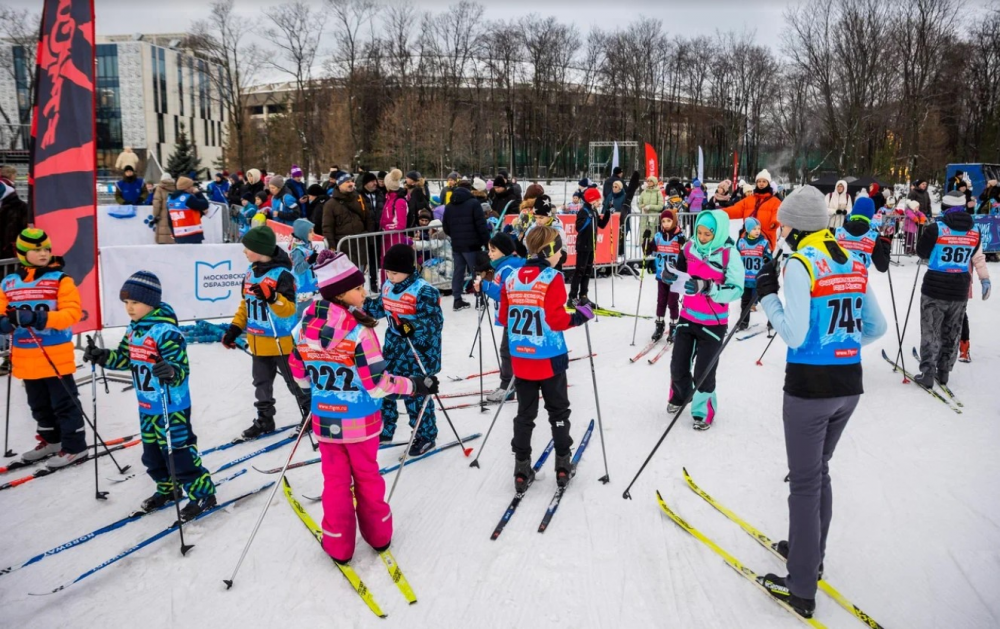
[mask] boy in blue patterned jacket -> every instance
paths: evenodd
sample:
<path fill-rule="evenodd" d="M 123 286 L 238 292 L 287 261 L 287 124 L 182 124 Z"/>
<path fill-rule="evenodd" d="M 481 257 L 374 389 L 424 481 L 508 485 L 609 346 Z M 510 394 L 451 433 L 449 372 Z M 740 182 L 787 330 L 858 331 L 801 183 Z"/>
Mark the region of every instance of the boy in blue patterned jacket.
<path fill-rule="evenodd" d="M 176 315 L 170 305 L 161 301 L 162 290 L 158 278 L 148 271 L 138 271 L 127 280 L 119 292 L 131 322 L 116 351 L 99 348 L 89 339 L 83 360 L 114 370 L 131 370 L 134 387 L 138 401 L 143 451 L 142 461 L 149 476 L 156 482 L 156 492 L 142 503 L 141 510 L 149 512 L 167 505 L 175 495 L 169 469 L 162 395 L 166 392 L 174 466 L 177 481 L 190 500 L 180 513 L 184 521 L 192 519 L 203 511 L 216 505 L 215 486 L 209 473 L 202 464 L 197 446 L 197 438 L 191 427 L 191 402 L 188 381 L 190 371 L 185 339 L 177 325 Z"/>

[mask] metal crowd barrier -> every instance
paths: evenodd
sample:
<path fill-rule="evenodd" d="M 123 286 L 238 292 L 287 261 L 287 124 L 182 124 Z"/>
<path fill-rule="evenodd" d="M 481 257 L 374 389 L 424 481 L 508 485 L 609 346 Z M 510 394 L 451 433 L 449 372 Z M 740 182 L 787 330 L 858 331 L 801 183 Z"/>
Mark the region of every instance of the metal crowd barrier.
<path fill-rule="evenodd" d="M 615 236 L 617 250 L 617 261 L 613 264 L 594 265 L 600 267 L 614 266 L 618 268 L 639 263 L 646 258 L 643 249 L 643 234 L 648 228 L 654 236 L 659 227 L 659 212 L 653 213 L 638 213 L 632 212 L 620 224 L 620 233 Z M 677 216 L 678 222 L 686 237 L 691 238 L 695 219 L 698 213 L 680 212 Z"/>
<path fill-rule="evenodd" d="M 369 233 L 342 237 L 336 245 L 335 249 L 344 253 L 365 273 L 369 283 L 368 289 L 370 293 L 378 293 L 385 278 L 382 262 L 385 250 L 396 244 L 407 244 L 413 246 L 416 251 L 418 270 L 424 280 L 439 289 L 450 289 L 454 266 L 450 239 L 441 228 L 427 228 L 417 227 L 399 231 Z"/>
<path fill-rule="evenodd" d="M 240 242 L 242 235 L 245 231 L 244 227 L 249 228 L 248 221 L 244 218 L 242 213 L 243 209 L 240 205 L 231 204 L 229 207 L 229 215 L 223 223 L 223 241 L 227 243 L 236 243 Z"/>

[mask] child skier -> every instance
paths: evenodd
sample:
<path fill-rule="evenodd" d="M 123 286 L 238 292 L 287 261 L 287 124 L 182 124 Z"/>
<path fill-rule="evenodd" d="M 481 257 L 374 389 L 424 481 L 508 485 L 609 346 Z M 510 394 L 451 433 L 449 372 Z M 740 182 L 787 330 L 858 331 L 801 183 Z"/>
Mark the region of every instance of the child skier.
<path fill-rule="evenodd" d="M 81 299 L 74 281 L 63 271 L 64 261 L 62 257 L 52 255 L 52 245 L 45 231 L 35 228 L 27 228 L 20 232 L 15 244 L 19 266 L 16 272 L 4 277 L 0 290 L 0 333 L 12 335 L 11 359 L 13 364 L 12 376 L 23 381 L 32 415 L 38 425 L 36 448 L 21 455 L 24 462 L 34 462 L 53 456 L 46 466 L 53 469 L 64 467 L 86 457 L 86 447 L 83 418 L 73 375 L 76 369 L 71 327 L 82 319 Z"/>
<path fill-rule="evenodd" d="M 420 277 L 415 266 L 415 250 L 406 244 L 396 244 L 386 251 L 382 266 L 388 277 L 378 296 L 364 300 L 364 311 L 376 320 L 385 318 L 388 322 L 384 348 L 387 369 L 398 375 L 422 379 L 421 362 L 428 376 L 439 373 L 441 366 L 441 346 L 444 321 L 439 291 Z M 419 456 L 436 446 L 437 428 L 434 401 L 429 399 L 416 437 L 409 452 L 409 456 Z M 391 442 L 398 422 L 397 396 L 386 396 L 382 402 L 382 430 L 379 441 Z M 415 428 L 424 400 L 422 396 L 407 398 L 405 404 L 411 427 Z M 419 361 L 414 355 L 414 349 L 419 357 Z"/>
<path fill-rule="evenodd" d="M 675 210 L 665 209 L 659 213 L 660 228 L 648 244 L 645 252 L 647 256 L 655 253 L 654 261 L 656 277 L 659 279 L 668 265 L 675 266 L 682 246 L 686 243 L 686 238 L 676 221 Z M 679 313 L 679 294 L 670 290 L 670 284 L 662 281 L 657 281 L 657 298 L 655 330 L 651 338 L 654 342 L 662 338 L 665 329 L 664 316 L 668 308 L 670 313 L 670 325 L 667 342 L 673 342 Z"/>
<path fill-rule="evenodd" d="M 379 553 L 389 548 L 393 530 L 391 511 L 384 498 L 385 484 L 379 472 L 377 455 L 382 424 L 380 400 L 389 395 L 432 395 L 438 391 L 437 377 L 411 379 L 388 373 L 374 329 L 378 322 L 364 312 L 365 278 L 344 253 L 323 251 L 314 269 L 322 299 L 311 303 L 305 314 L 289 364 L 296 381 L 304 388 L 312 388 L 311 403 L 312 427 L 319 444 L 324 481 L 322 499 L 324 514 L 322 525 L 324 550 L 337 562 L 345 564 L 353 559 L 358 524 L 362 537 Z"/>
<path fill-rule="evenodd" d="M 738 330 L 746 330 L 749 326 L 749 316 L 748 311 L 756 300 L 756 277 L 763 265 L 772 260 L 773 256 L 769 242 L 761 233 L 761 225 L 758 219 L 751 217 L 744 222 L 744 235 L 738 240 L 737 245 L 745 270 L 743 294 L 741 300 L 741 307 L 740 322 L 737 327 Z"/>
<path fill-rule="evenodd" d="M 167 505 L 175 496 L 170 473 L 162 395 L 166 395 L 175 476 L 189 502 L 180 512 L 184 522 L 216 505 L 215 486 L 209 473 L 202 464 L 197 447 L 197 438 L 191 426 L 191 400 L 188 382 L 190 371 L 185 338 L 178 327 L 176 315 L 170 305 L 161 301 L 162 290 L 158 277 L 147 271 L 139 271 L 127 279 L 120 291 L 120 298 L 131 321 L 117 349 L 113 351 L 98 348 L 90 338 L 82 359 L 113 370 L 131 370 L 134 388 L 138 401 L 143 450 L 142 461 L 150 477 L 156 484 L 156 493 L 142 502 L 141 509 L 150 512 Z"/>
<path fill-rule="evenodd" d="M 280 374 L 296 400 L 302 417 L 309 406 L 309 396 L 296 385 L 289 372 L 287 358 L 293 346 L 291 332 L 296 323 L 296 289 L 290 259 L 283 249 L 277 247 L 275 234 L 268 226 L 251 228 L 242 239 L 245 255 L 250 263 L 242 285 L 243 299 L 221 343 L 231 350 L 236 347 L 235 340 L 246 330 L 248 347 L 252 357 L 252 373 L 255 390 L 257 416 L 252 425 L 242 433 L 243 439 L 254 439 L 275 430 L 275 401 L 273 395 L 273 385 L 276 374 Z"/>
<path fill-rule="evenodd" d="M 965 211 L 965 196 L 954 189 L 942 198 L 944 214 L 940 220 L 925 227 L 916 246 L 918 256 L 927 262 L 928 267 L 921 286 L 921 327 L 920 372 L 913 379 L 924 388 L 932 388 L 936 381 L 945 386 L 958 355 L 960 334 L 969 296 L 971 282 L 970 263 L 980 248 L 980 233 L 975 227 L 972 216 Z M 989 297 L 989 280 L 983 283 L 983 299 Z"/>
<path fill-rule="evenodd" d="M 514 474 L 516 492 L 524 492 L 534 479 L 531 459 L 531 436 L 538 411 L 538 397 L 541 392 L 551 425 L 556 454 L 556 481 L 559 486 L 565 486 L 573 474 L 570 428 L 570 405 L 567 393 L 568 354 L 562 331 L 585 323 L 595 315 L 586 304 L 580 303 L 572 316 L 565 310 L 566 294 L 563 276 L 552 267 L 560 260 L 563 245 L 557 231 L 548 227 L 537 227 L 527 238 L 525 244 L 530 256 L 522 268 L 510 273 L 501 290 L 500 322 L 507 328 L 519 410 L 514 420 L 514 434 L 511 445 L 516 458 Z"/>
<path fill-rule="evenodd" d="M 491 402 L 499 402 L 503 400 L 513 376 L 508 329 L 501 321 L 501 311 L 500 304 L 502 288 L 510 275 L 525 265 L 524 259 L 515 255 L 513 240 L 506 234 L 500 233 L 492 237 L 488 246 L 488 253 L 492 270 L 477 279 L 475 287 L 478 293 L 481 287 L 487 297 L 495 302 L 496 310 L 494 324 L 503 327 L 500 349 L 500 386 L 486 397 Z"/>
<path fill-rule="evenodd" d="M 887 271 L 890 259 L 891 249 L 891 238 L 880 236 L 874 221 L 874 203 L 869 197 L 859 197 L 853 206 L 851 212 L 843 226 L 837 228 L 835 234 L 836 239 L 843 248 L 852 253 L 865 264 L 867 269 L 874 262 L 876 269 L 883 273 Z"/>
<path fill-rule="evenodd" d="M 293 236 L 290 248 L 290 257 L 296 285 L 296 320 L 301 319 L 302 314 L 313 299 L 316 289 L 316 280 L 310 265 L 316 261 L 317 251 L 310 245 L 314 230 L 314 226 L 312 222 L 306 219 L 300 218 L 293 223 Z"/>
<path fill-rule="evenodd" d="M 725 211 L 717 210 L 704 210 L 696 217 L 695 236 L 682 247 L 675 269 L 691 276 L 686 282 L 681 319 L 676 332 L 671 362 L 671 385 L 668 413 L 676 414 L 693 393 L 692 412 L 695 429 L 706 430 L 712 426 L 718 408 L 715 377 L 717 363 L 709 367 L 721 347 L 728 325 L 728 304 L 743 296 L 745 270 L 740 256 L 728 234 L 729 218 Z M 670 285 L 680 277 L 666 270 L 660 279 Z M 699 390 L 694 388 L 696 381 L 704 377 Z"/>
<path fill-rule="evenodd" d="M 594 272 L 593 267 L 596 245 L 596 230 L 604 229 L 607 225 L 611 218 L 611 210 L 610 206 L 604 210 L 603 214 L 599 215 L 602 204 L 601 193 L 595 188 L 588 188 L 583 192 L 585 203 L 577 214 L 575 224 L 577 236 L 576 241 L 576 264 L 572 278 L 569 294 L 566 305 L 573 308 L 577 303 L 597 307 L 588 297 L 589 282 Z"/>

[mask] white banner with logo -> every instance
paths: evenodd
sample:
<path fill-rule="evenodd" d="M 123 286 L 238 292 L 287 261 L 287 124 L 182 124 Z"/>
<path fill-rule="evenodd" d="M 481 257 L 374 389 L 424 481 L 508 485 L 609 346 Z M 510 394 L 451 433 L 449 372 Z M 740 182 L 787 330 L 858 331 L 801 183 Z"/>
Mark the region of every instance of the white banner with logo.
<path fill-rule="evenodd" d="M 104 325 L 108 327 L 126 326 L 130 321 L 119 298 L 119 291 L 128 277 L 140 269 L 150 271 L 158 277 L 163 288 L 162 299 L 173 307 L 180 320 L 206 319 L 232 316 L 240 305 L 242 280 L 249 266 L 241 244 L 199 244 L 187 245 L 108 246 L 100 248 L 101 281 Z"/>
<path fill-rule="evenodd" d="M 98 246 L 102 248 L 108 246 L 140 245 L 156 244 L 152 209 L 152 205 L 130 206 L 107 205 L 97 207 L 98 227 Z M 205 244 L 223 244 L 224 222 L 230 220 L 227 206 L 217 203 L 210 203 L 209 209 L 203 217 L 202 222 L 204 230 Z"/>

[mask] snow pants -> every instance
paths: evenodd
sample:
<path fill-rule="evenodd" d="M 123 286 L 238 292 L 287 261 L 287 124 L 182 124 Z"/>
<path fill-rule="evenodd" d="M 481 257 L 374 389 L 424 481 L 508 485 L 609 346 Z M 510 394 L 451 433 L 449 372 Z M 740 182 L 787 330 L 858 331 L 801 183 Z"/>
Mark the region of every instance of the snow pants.
<path fill-rule="evenodd" d="M 723 338 L 727 330 L 727 325 L 704 326 L 684 319 L 677 326 L 671 360 L 670 404 L 682 405 L 693 394 L 691 410 L 693 416 L 700 418 L 708 424 L 713 423 L 717 408 L 717 397 L 715 393 L 717 362 L 712 364 L 715 357 L 721 348 Z M 705 377 L 699 389 L 695 389 L 695 383 Z"/>
<path fill-rule="evenodd" d="M 509 338 L 506 326 L 503 327 L 502 339 L 499 351 L 500 361 L 500 384 L 499 388 L 506 390 L 514 376 L 510 351 L 509 346 Z"/>
<path fill-rule="evenodd" d="M 670 321 L 677 321 L 679 314 L 679 294 L 670 290 L 670 285 L 663 282 L 657 281 L 657 301 L 656 314 L 657 318 L 662 319 L 669 307 L 670 317 Z"/>
<path fill-rule="evenodd" d="M 191 409 L 170 413 L 170 440 L 173 451 L 173 461 L 176 478 L 186 496 L 192 500 L 199 500 L 215 493 L 215 486 L 207 469 L 203 466 L 197 446 L 197 438 L 190 426 Z M 158 493 L 173 495 L 173 486 L 169 471 L 168 452 L 163 414 L 151 415 L 140 413 L 140 426 L 143 449 L 142 462 L 149 476 L 156 484 Z"/>
<path fill-rule="evenodd" d="M 588 296 L 589 284 L 594 272 L 593 266 L 595 255 L 593 250 L 581 250 L 578 246 L 577 251 L 576 264 L 570 285 L 569 298 L 574 299 L 580 296 Z"/>
<path fill-rule="evenodd" d="M 829 472 L 829 462 L 846 425 L 859 401 L 860 395 L 815 399 L 801 398 L 784 393 L 783 417 L 786 451 L 789 473 L 789 545 L 787 586 L 795 596 L 807 599 L 815 599 L 818 570 L 824 558 L 827 537 L 832 517 L 832 490 Z"/>
<path fill-rule="evenodd" d="M 274 381 L 277 374 L 281 375 L 288 389 L 295 398 L 300 410 L 298 416 L 299 420 L 310 407 L 311 403 L 309 393 L 302 390 L 293 380 L 288 362 L 288 356 L 252 356 L 252 375 L 256 401 L 254 405 L 257 410 L 258 417 L 273 421 L 275 416 Z"/>
<path fill-rule="evenodd" d="M 411 428 L 415 427 L 424 401 L 424 396 L 403 396 L 391 395 L 383 398 L 382 409 L 383 426 L 382 435 L 390 439 L 393 437 L 398 422 L 399 414 L 397 402 L 402 397 L 408 415 Z M 436 422 L 435 403 L 433 399 L 428 402 L 417 436 L 434 442 L 438 433 Z"/>
<path fill-rule="evenodd" d="M 933 374 L 950 372 L 953 368 L 958 356 L 960 338 L 968 301 L 948 301 L 921 295 L 921 331 L 920 354 L 920 372 Z"/>
<path fill-rule="evenodd" d="M 359 527 L 363 539 L 376 550 L 384 550 L 391 542 L 393 530 L 391 510 L 385 499 L 385 483 L 379 472 L 377 457 L 379 442 L 374 436 L 364 441 L 349 444 L 320 441 L 321 468 L 324 479 L 322 502 L 324 513 L 322 524 L 324 550 L 335 560 L 346 563 L 353 558 L 356 542 L 356 531 Z"/>
<path fill-rule="evenodd" d="M 564 456 L 570 452 L 573 442 L 570 432 L 570 404 L 568 396 L 568 383 L 566 371 L 544 380 L 525 380 L 517 377 L 515 384 L 518 407 L 518 412 L 514 419 L 514 432 L 511 444 L 513 452 L 518 460 L 531 459 L 531 438 L 538 412 L 539 401 L 537 396 L 541 393 L 548 416 L 557 455 Z"/>
<path fill-rule="evenodd" d="M 83 452 L 86 448 L 84 421 L 78 403 L 77 385 L 71 376 L 66 376 L 63 381 L 66 387 L 61 384 L 57 376 L 24 381 L 28 402 L 32 416 L 37 423 L 37 433 L 46 443 L 53 444 L 61 443 L 61 449 L 72 454 Z"/>

